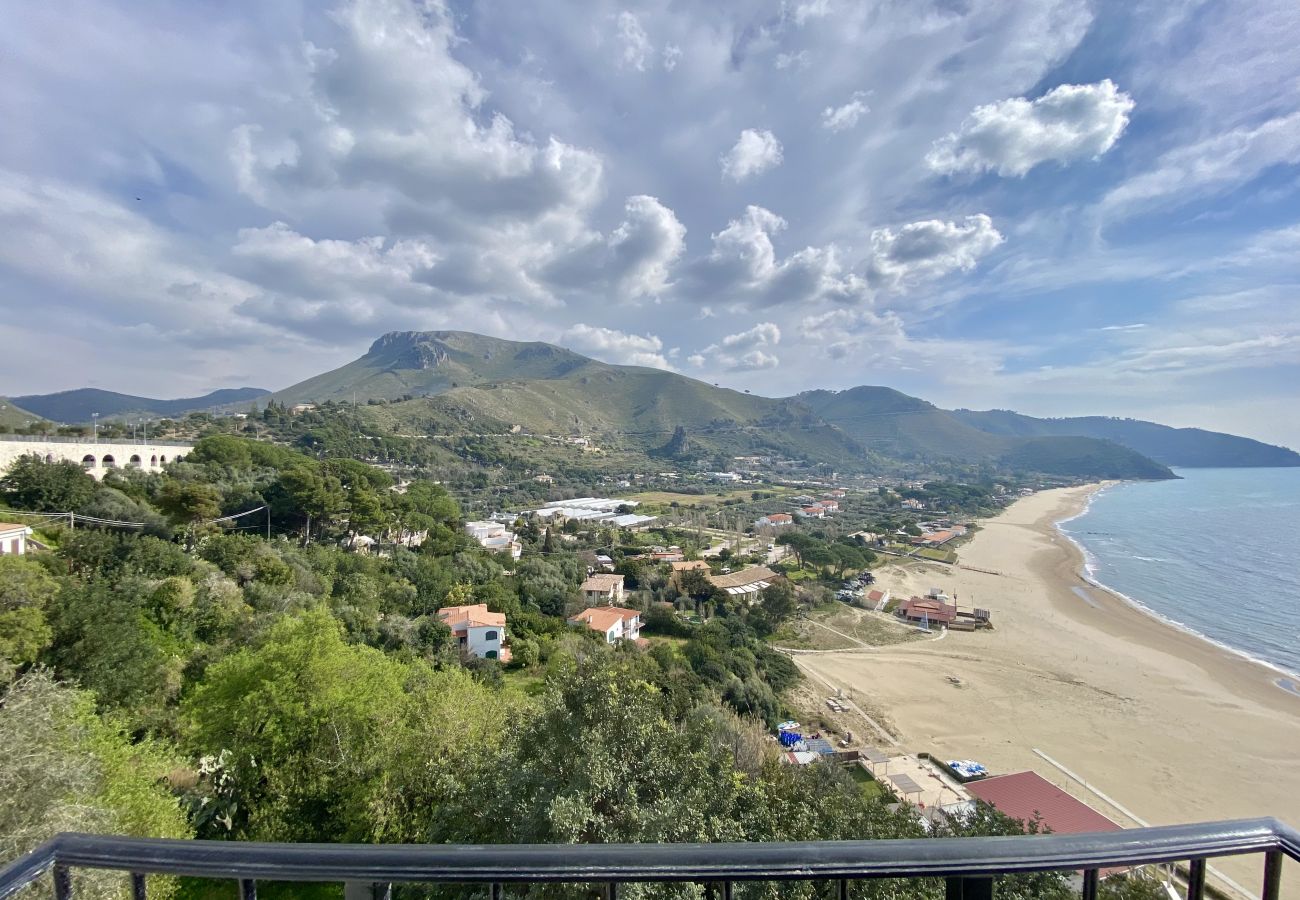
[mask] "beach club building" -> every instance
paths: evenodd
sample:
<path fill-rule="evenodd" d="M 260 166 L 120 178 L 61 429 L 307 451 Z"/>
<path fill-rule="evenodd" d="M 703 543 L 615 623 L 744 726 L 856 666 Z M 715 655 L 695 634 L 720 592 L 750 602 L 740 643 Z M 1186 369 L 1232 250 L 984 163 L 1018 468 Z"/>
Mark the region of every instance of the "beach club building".
<path fill-rule="evenodd" d="M 911 623 L 949 626 L 957 617 L 957 606 L 933 597 L 917 597 L 913 596 L 899 605 L 896 612 L 899 617 Z"/>

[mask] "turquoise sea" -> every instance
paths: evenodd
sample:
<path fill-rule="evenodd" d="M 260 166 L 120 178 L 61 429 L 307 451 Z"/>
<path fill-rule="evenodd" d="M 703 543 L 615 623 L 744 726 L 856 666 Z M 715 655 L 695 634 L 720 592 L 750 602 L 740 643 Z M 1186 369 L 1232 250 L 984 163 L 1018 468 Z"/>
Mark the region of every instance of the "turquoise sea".
<path fill-rule="evenodd" d="M 1177 469 L 1178 481 L 1123 483 L 1096 493 L 1083 514 L 1059 524 L 1060 530 L 1085 550 L 1087 577 L 1181 627 L 1294 676 L 1300 673 L 1300 468 L 1248 469 Z"/>

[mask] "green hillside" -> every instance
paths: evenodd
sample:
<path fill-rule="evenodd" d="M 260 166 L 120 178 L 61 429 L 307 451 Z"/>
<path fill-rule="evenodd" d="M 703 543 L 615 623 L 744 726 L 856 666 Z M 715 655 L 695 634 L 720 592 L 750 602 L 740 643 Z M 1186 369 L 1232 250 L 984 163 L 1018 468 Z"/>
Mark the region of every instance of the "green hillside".
<path fill-rule="evenodd" d="M 436 332 L 392 332 L 377 339 L 365 355 L 337 369 L 313 377 L 282 390 L 267 398 L 289 404 L 353 399 L 396 399 L 437 394 L 456 388 L 496 381 L 558 378 L 595 363 L 587 358 L 560 347 L 538 342 L 519 343 L 467 332 L 440 331 Z"/>
<path fill-rule="evenodd" d="M 953 415 L 963 423 L 991 434 L 1011 436 L 1083 436 L 1111 440 L 1168 466 L 1201 467 L 1235 467 L 1300 466 L 1300 454 L 1287 448 L 1267 444 L 1247 438 L 1195 428 L 1176 428 L 1140 420 L 1096 416 L 1069 418 L 1036 418 L 1005 410 L 974 411 L 954 410 Z"/>
<path fill-rule="evenodd" d="M 1131 449 L 1105 439 L 1071 436 L 1013 438 L 1013 445 L 997 459 L 998 464 L 1006 469 L 1093 479 L 1168 479 L 1178 477 L 1165 466 Z"/>
<path fill-rule="evenodd" d="M 43 395 L 29 395 L 14 399 L 24 407 L 50 420 L 69 424 L 90 422 L 94 413 L 104 418 L 144 415 L 168 417 L 180 417 L 189 412 L 247 403 L 267 395 L 267 390 L 255 388 L 221 389 L 199 397 L 172 399 L 160 399 L 130 395 L 93 388 L 84 388 Z"/>
<path fill-rule="evenodd" d="M 11 429 L 24 427 L 28 422 L 42 421 L 43 417 L 15 404 L 7 398 L 0 397 L 0 426 Z"/>
<path fill-rule="evenodd" d="M 794 399 L 868 449 L 881 455 L 904 460 L 928 460 L 943 459 L 958 462 L 976 462 L 992 459 L 1007 451 L 1012 442 L 1003 437 L 992 435 L 959 421 L 951 414 L 927 402 L 885 387 L 861 386 L 842 391 L 816 390 L 797 395 Z"/>

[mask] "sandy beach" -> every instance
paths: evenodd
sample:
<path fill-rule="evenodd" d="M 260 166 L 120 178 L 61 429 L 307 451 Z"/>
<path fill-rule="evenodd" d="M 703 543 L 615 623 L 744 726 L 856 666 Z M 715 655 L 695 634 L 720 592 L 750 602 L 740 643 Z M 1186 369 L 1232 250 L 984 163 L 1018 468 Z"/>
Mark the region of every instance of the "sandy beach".
<path fill-rule="evenodd" d="M 961 564 L 1002 574 L 929 564 L 886 565 L 877 571 L 879 585 L 902 597 L 940 586 L 963 607 L 989 608 L 996 630 L 976 633 L 953 632 L 940 640 L 863 651 L 798 656 L 799 665 L 885 713 L 897 739 L 908 751 L 979 760 L 998 773 L 1031 769 L 1062 786 L 1123 825 L 1174 823 L 1271 815 L 1300 826 L 1300 697 L 1276 686 L 1277 673 L 1169 625 L 1081 578 L 1082 555 L 1053 524 L 1078 512 L 1095 486 L 1046 491 L 1020 500 L 984 526 L 959 553 Z M 1250 857 L 1211 863 L 1257 896 L 1263 859 Z M 1284 895 L 1300 898 L 1300 866 L 1288 863 L 1282 882 Z M 1232 585 L 1224 585 L 1225 615 L 1230 615 Z M 1087 782 L 1092 791 L 1070 778 L 1060 766 Z"/>

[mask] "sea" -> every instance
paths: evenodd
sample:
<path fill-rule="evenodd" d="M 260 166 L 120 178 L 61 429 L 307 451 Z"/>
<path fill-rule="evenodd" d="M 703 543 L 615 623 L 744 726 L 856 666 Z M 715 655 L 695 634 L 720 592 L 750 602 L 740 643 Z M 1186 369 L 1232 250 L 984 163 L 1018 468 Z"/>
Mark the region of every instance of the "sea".
<path fill-rule="evenodd" d="M 1300 468 L 1195 469 L 1175 469 L 1181 480 L 1121 483 L 1095 493 L 1082 514 L 1057 524 L 1061 531 L 1083 549 L 1086 577 L 1173 624 L 1280 671 L 1280 685 L 1300 693 Z"/>

